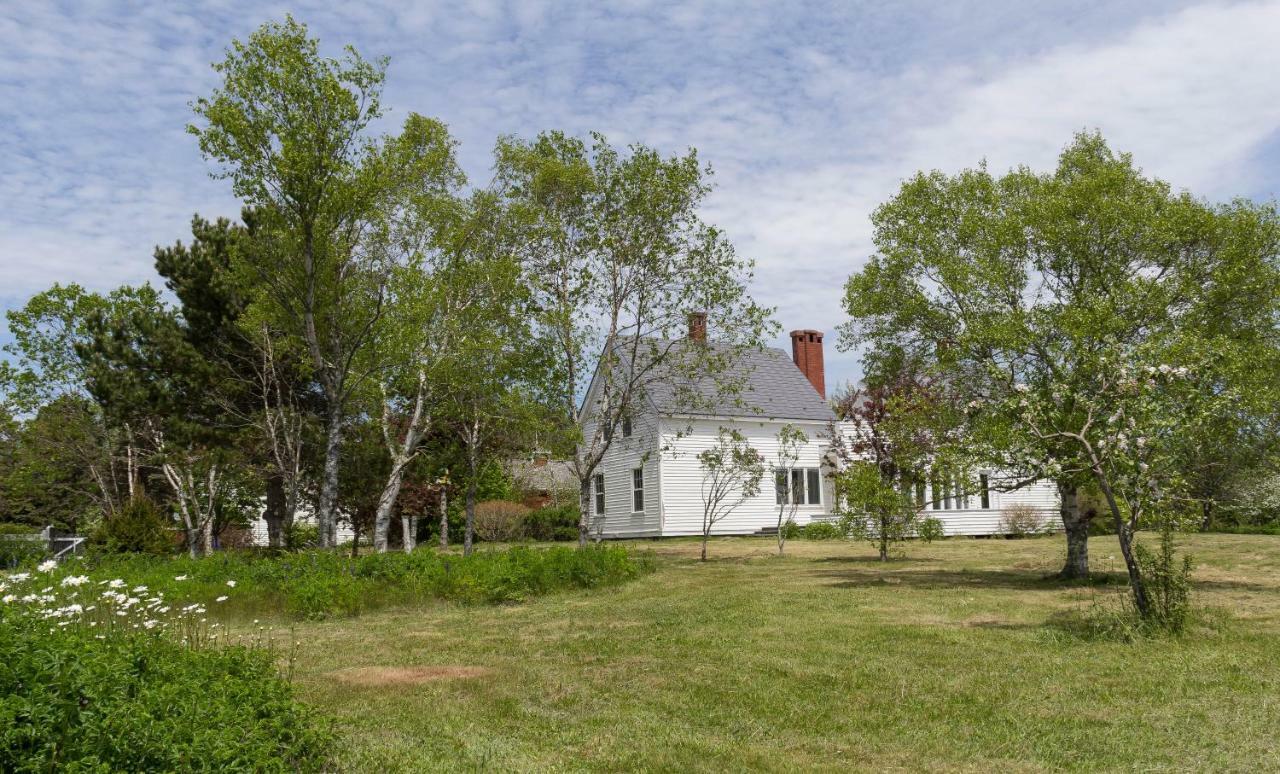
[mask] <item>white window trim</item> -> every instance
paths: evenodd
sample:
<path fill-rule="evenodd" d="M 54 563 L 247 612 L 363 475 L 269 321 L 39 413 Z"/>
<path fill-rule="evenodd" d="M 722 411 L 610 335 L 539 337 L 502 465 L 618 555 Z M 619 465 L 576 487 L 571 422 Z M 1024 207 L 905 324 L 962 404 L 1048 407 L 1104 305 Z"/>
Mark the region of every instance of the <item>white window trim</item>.
<path fill-rule="evenodd" d="M 643 467 L 639 467 L 631 469 L 631 478 L 632 482 L 631 493 L 631 513 L 644 513 L 647 504 L 645 496 L 645 490 L 644 471 Z M 636 498 L 637 492 L 640 496 L 641 508 L 636 509 Z M 636 487 L 636 474 L 639 473 L 640 481 L 640 486 Z"/>
<path fill-rule="evenodd" d="M 593 508 L 596 515 L 604 515 L 606 508 L 601 506 L 607 506 L 607 499 L 605 496 L 604 477 L 604 473 L 596 473 L 593 477 L 592 490 L 592 498 Z"/>
<path fill-rule="evenodd" d="M 798 508 L 823 508 L 824 502 L 821 468 L 795 466 L 790 468 L 775 468 L 775 504 L 791 506 Z M 818 481 L 817 492 L 817 502 L 811 502 L 809 495 L 810 490 L 809 483 L 810 473 L 816 473 Z M 800 479 L 799 502 L 794 501 L 796 488 L 791 485 L 797 473 Z M 777 492 L 777 479 L 778 475 L 785 475 L 785 481 L 786 485 L 783 491 Z M 777 500 L 780 494 L 783 502 L 778 504 Z"/>

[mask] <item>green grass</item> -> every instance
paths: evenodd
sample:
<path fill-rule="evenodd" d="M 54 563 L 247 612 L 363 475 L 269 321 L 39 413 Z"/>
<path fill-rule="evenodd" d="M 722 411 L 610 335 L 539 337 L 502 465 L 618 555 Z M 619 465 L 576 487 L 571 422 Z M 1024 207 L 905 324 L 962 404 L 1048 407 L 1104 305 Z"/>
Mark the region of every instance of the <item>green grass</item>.
<path fill-rule="evenodd" d="M 1098 605 L 1112 606 L 1124 589 L 1112 539 L 1091 540 L 1095 571 L 1115 573 L 1105 585 L 1067 586 L 1042 578 L 1058 568 L 1062 539 L 956 540 L 908 547 L 908 558 L 881 566 L 863 543 L 794 541 L 780 560 L 767 539 L 715 539 L 709 564 L 698 564 L 693 541 L 643 543 L 660 555 L 658 571 L 625 585 L 557 594 L 522 604 L 478 607 L 440 603 L 300 626 L 297 678 L 301 697 L 338 718 L 342 767 L 355 771 L 458 770 L 878 770 L 1015 771 L 1178 770 L 1253 771 L 1280 768 L 1280 537 L 1197 534 L 1185 542 L 1197 558 L 1196 601 L 1212 613 L 1182 640 L 1150 639 L 1127 643 L 1082 637 L 1073 623 Z"/>

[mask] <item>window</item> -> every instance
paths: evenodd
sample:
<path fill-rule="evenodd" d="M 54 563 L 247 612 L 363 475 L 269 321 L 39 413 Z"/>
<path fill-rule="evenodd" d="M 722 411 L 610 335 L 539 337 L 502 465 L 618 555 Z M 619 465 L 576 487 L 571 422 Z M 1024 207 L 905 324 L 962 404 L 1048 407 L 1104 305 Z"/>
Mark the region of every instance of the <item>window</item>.
<path fill-rule="evenodd" d="M 645 508 L 643 468 L 637 468 L 632 470 L 633 494 L 633 512 L 642 512 Z"/>
<path fill-rule="evenodd" d="M 941 491 L 938 479 L 935 477 L 930 479 L 930 490 L 931 506 L 933 510 L 941 510 L 943 506 L 941 495 Z"/>
<path fill-rule="evenodd" d="M 624 417 L 622 420 L 622 435 L 625 439 L 631 437 L 632 433 L 632 423 L 630 417 Z"/>
<path fill-rule="evenodd" d="M 923 479 L 915 480 L 915 504 L 918 509 L 923 509 L 926 501 L 926 484 Z"/>
<path fill-rule="evenodd" d="M 952 507 L 952 482 L 949 476 L 943 479 L 943 488 L 942 492 L 943 502 L 943 508 L 949 511 Z"/>
<path fill-rule="evenodd" d="M 595 509 L 596 515 L 602 515 L 605 511 L 605 499 L 604 476 L 601 472 L 594 475 L 594 489 Z"/>
<path fill-rule="evenodd" d="M 964 478 L 958 476 L 955 481 L 955 505 L 957 509 L 969 509 L 969 496 L 967 490 L 967 482 Z"/>
<path fill-rule="evenodd" d="M 990 495 L 988 475 L 985 473 L 979 474 L 981 506 L 984 509 L 990 509 Z"/>
<path fill-rule="evenodd" d="M 789 474 L 786 469 L 775 469 L 775 503 L 781 505 L 788 502 L 794 505 L 822 505 L 820 469 L 814 468 L 792 468 Z"/>

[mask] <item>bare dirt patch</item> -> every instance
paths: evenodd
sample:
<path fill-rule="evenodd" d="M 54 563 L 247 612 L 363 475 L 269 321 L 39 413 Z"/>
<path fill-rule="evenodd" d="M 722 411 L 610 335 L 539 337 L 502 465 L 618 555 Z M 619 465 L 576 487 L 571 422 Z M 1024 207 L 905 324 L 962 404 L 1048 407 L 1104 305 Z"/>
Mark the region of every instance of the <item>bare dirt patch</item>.
<path fill-rule="evenodd" d="M 381 687 L 424 684 L 443 680 L 464 679 L 472 679 L 484 676 L 492 672 L 488 668 L 476 666 L 453 666 L 381 667 L 377 666 L 350 668 L 330 673 L 330 677 L 346 684 L 364 687 Z"/>

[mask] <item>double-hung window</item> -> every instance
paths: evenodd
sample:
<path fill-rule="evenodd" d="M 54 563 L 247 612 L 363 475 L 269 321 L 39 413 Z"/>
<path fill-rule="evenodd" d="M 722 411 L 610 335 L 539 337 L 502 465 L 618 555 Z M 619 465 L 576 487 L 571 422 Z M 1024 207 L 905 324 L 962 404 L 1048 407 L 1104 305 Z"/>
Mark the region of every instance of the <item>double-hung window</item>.
<path fill-rule="evenodd" d="M 632 470 L 632 496 L 633 500 L 632 507 L 632 512 L 643 512 L 645 509 L 644 484 L 644 475 L 643 468 L 636 468 Z"/>
<path fill-rule="evenodd" d="M 598 515 L 603 515 L 605 511 L 605 497 L 604 476 L 601 472 L 594 475 L 594 493 L 595 513 Z"/>

